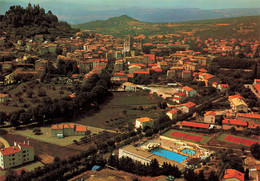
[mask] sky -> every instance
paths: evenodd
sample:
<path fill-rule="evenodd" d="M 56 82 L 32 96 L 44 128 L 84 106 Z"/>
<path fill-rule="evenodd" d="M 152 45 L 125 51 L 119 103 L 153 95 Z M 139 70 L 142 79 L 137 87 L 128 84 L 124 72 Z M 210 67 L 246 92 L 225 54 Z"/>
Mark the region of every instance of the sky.
<path fill-rule="evenodd" d="M 100 10 L 105 8 L 106 9 L 113 9 L 134 7 L 149 8 L 189 8 L 212 9 L 217 9 L 240 8 L 253 8 L 260 7 L 260 0 L 73 0 L 17 0 L 0 0 L 0 2 L 17 2 L 22 1 L 23 3 L 27 3 L 31 2 L 33 4 L 44 4 L 48 3 L 50 5 L 54 3 L 59 2 L 63 9 L 64 8 L 76 6 L 83 6 L 87 9 L 88 8 Z"/>
<path fill-rule="evenodd" d="M 9 9 L 11 5 L 20 5 L 26 8 L 29 2 L 33 5 L 38 4 L 42 7 L 47 11 L 50 10 L 61 20 L 66 21 L 71 24 L 77 24 L 95 20 L 104 20 L 111 17 L 119 16 L 125 14 L 142 21 L 155 22 L 164 22 L 164 17 L 181 16 L 188 15 L 191 13 L 190 17 L 181 20 L 193 20 L 192 17 L 194 17 L 195 21 L 197 17 L 193 16 L 192 13 L 179 12 L 179 14 L 171 14 L 166 11 L 168 10 L 175 11 L 176 9 L 189 8 L 195 8 L 200 9 L 200 13 L 207 13 L 204 11 L 215 9 L 256 8 L 260 8 L 260 0 L 0 0 L 0 14 L 4 14 Z M 255 12 L 259 10 L 252 11 L 251 9 L 246 11 L 252 14 L 243 14 L 244 16 L 260 14 Z M 207 20 L 207 17 L 212 18 L 221 18 L 221 16 L 217 17 L 210 17 L 204 14 L 203 18 Z M 242 12 L 236 11 L 236 16 L 240 16 L 238 15 Z M 168 22 L 172 22 L 171 19 L 167 19 Z M 153 14 L 154 16 L 150 15 L 148 14 Z M 228 15 L 223 17 L 229 17 Z M 154 19 L 159 17 L 159 19 Z"/>

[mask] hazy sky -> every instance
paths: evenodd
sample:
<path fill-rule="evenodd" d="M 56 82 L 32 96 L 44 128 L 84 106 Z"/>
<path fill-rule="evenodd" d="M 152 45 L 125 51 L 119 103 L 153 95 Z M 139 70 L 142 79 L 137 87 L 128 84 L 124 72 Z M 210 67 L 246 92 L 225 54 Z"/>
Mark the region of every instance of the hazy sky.
<path fill-rule="evenodd" d="M 48 3 L 50 5 L 59 1 L 62 8 L 67 8 L 73 6 L 77 6 L 81 5 L 87 8 L 103 9 L 105 8 L 109 9 L 120 8 L 137 7 L 146 8 L 183 8 L 183 7 L 187 8 L 214 9 L 240 8 L 251 8 L 260 7 L 260 0 L 73 0 L 17 0 L 0 0 L 0 2 L 17 2 L 21 1 L 25 3 L 31 2 L 33 4 L 44 4 Z"/>

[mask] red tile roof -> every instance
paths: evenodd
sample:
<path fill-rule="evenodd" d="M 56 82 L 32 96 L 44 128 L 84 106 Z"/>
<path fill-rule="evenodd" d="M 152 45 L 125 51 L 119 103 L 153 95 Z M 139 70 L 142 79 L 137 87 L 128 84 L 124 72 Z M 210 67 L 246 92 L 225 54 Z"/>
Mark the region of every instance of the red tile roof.
<path fill-rule="evenodd" d="M 1 152 L 3 156 L 12 154 L 16 153 L 21 152 L 21 151 L 18 146 L 11 146 L 11 147 L 0 149 L 0 154 Z"/>
<path fill-rule="evenodd" d="M 147 57 L 150 59 L 148 60 L 155 60 L 155 55 L 153 54 L 145 54 L 142 56 Z"/>
<path fill-rule="evenodd" d="M 256 119 L 260 119 L 260 114 L 255 114 L 241 113 L 237 113 L 238 118 L 239 117 L 242 117 Z"/>
<path fill-rule="evenodd" d="M 248 122 L 248 128 L 253 129 L 257 129 L 255 128 L 260 127 L 260 124 L 259 124 L 252 122 Z"/>
<path fill-rule="evenodd" d="M 191 103 L 193 102 L 189 102 L 184 105 L 189 108 L 190 108 L 196 105 L 197 104 Z"/>
<path fill-rule="evenodd" d="M 260 93 L 260 84 L 255 84 L 254 86 L 258 93 Z"/>
<path fill-rule="evenodd" d="M 194 90 L 194 89 L 187 86 L 183 87 L 182 89 L 189 92 L 190 91 Z"/>
<path fill-rule="evenodd" d="M 172 110 L 167 113 L 173 114 L 176 114 L 178 112 L 176 110 Z"/>
<path fill-rule="evenodd" d="M 208 129 L 209 128 L 209 124 L 202 123 L 192 122 L 186 121 L 182 121 L 182 126 L 187 126 L 192 127 L 203 128 Z"/>
<path fill-rule="evenodd" d="M 134 74 L 149 74 L 149 71 L 134 71 Z"/>
<path fill-rule="evenodd" d="M 230 86 L 227 84 L 220 84 L 220 87 L 224 88 L 228 88 Z"/>
<path fill-rule="evenodd" d="M 81 125 L 76 125 L 76 127 L 75 131 L 78 132 L 86 132 L 87 130 L 87 126 Z"/>
<path fill-rule="evenodd" d="M 212 111 L 209 111 L 205 113 L 204 116 L 210 115 L 215 116 L 216 116 L 216 113 Z"/>
<path fill-rule="evenodd" d="M 183 92 L 178 92 L 180 93 L 176 93 L 175 96 L 185 96 L 187 94 Z"/>
<path fill-rule="evenodd" d="M 26 142 L 25 143 L 23 142 L 16 142 L 17 146 L 18 144 L 22 147 L 34 147 L 30 145 Z"/>
<path fill-rule="evenodd" d="M 244 174 L 234 169 L 226 169 L 225 172 L 224 179 L 235 178 L 241 181 L 244 181 Z"/>
<path fill-rule="evenodd" d="M 237 125 L 242 126 L 247 126 L 247 122 L 242 120 L 229 119 L 225 119 L 222 121 L 222 124 L 224 124 Z"/>
<path fill-rule="evenodd" d="M 182 73 L 190 74 L 191 72 L 192 71 L 186 70 L 185 69 Z"/>

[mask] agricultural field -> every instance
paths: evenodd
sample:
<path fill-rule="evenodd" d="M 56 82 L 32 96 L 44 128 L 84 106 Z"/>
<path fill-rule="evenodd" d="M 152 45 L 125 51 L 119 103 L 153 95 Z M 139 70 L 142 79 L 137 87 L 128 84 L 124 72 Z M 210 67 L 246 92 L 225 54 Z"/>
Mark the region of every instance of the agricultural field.
<path fill-rule="evenodd" d="M 8 113 L 22 109 L 28 109 L 28 108 L 37 106 L 38 104 L 43 102 L 46 97 L 48 97 L 52 99 L 52 100 L 57 99 L 61 99 L 62 97 L 70 95 L 73 92 L 69 91 L 70 88 L 65 85 L 48 84 L 36 83 L 22 83 L 18 85 L 7 86 L 9 87 L 3 90 L 9 94 L 9 101 L 3 104 L 2 102 L 0 105 L 0 110 L 5 112 Z"/>
<path fill-rule="evenodd" d="M 178 130 L 170 129 L 170 130 L 163 134 L 163 136 L 164 136 L 177 139 L 189 141 L 201 144 L 205 144 L 207 141 L 211 139 L 212 138 L 201 134 L 200 134 L 189 132 L 182 131 Z"/>
<path fill-rule="evenodd" d="M 259 143 L 260 145 L 260 141 L 258 140 L 250 139 L 238 136 L 226 134 L 221 134 L 217 139 L 217 140 L 231 143 L 236 144 L 238 144 L 244 146 L 251 146 L 252 144 Z"/>
<path fill-rule="evenodd" d="M 109 129 L 121 128 L 133 123 L 135 120 L 135 118 L 148 116 L 154 119 L 158 118 L 161 114 L 161 110 L 157 108 L 157 104 L 161 101 L 160 97 L 144 92 L 114 92 L 112 97 L 107 102 L 102 105 L 98 111 L 92 112 L 89 113 L 78 121 L 76 122 L 79 124 L 96 127 L 102 128 Z"/>

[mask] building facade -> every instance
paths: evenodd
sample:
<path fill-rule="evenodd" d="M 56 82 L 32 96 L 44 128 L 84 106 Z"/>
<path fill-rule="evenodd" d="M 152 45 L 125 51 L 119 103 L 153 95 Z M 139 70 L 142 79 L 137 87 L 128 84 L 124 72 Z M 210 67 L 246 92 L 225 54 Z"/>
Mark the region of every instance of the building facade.
<path fill-rule="evenodd" d="M 18 166 L 29 162 L 34 161 L 34 149 L 33 147 L 29 145 L 29 141 L 21 143 L 19 142 L 14 142 L 14 146 L 13 146 L 6 148 L 2 148 L 0 151 L 0 166 L 2 169 L 6 169 Z"/>
<path fill-rule="evenodd" d="M 72 123 L 63 123 L 65 124 L 60 124 L 52 125 L 51 130 L 52 137 L 53 136 L 61 135 L 66 136 L 83 136 L 87 134 L 87 126 L 83 125 L 76 124 Z"/>

